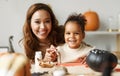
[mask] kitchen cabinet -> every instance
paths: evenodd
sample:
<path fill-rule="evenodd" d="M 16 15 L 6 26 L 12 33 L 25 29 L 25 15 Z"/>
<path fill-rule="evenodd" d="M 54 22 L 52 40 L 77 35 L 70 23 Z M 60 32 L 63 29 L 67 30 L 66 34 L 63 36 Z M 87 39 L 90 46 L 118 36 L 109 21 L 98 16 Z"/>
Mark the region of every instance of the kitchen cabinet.
<path fill-rule="evenodd" d="M 115 35 L 116 37 L 116 50 L 120 52 L 120 32 L 114 32 L 102 31 L 86 31 L 86 35 L 105 35 L 103 36 L 110 35 Z"/>

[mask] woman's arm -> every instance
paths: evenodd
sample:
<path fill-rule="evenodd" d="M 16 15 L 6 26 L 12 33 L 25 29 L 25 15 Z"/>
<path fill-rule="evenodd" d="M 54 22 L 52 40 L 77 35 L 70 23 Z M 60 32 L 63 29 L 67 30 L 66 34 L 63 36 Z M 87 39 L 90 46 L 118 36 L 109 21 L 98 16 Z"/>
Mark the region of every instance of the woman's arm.
<path fill-rule="evenodd" d="M 46 53 L 44 58 L 43 61 L 53 62 L 57 61 L 58 52 L 57 51 L 56 46 L 55 48 L 52 44 L 51 47 L 47 49 L 46 48 Z"/>

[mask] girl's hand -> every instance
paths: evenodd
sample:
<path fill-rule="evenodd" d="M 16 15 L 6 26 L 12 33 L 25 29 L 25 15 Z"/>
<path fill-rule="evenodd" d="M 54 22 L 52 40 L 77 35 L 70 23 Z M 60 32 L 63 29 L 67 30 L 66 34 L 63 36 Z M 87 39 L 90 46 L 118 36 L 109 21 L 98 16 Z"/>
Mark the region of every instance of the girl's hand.
<path fill-rule="evenodd" d="M 75 62 L 80 63 L 82 65 L 88 66 L 86 62 L 86 56 L 82 56 L 84 57 L 81 57 L 74 61 Z"/>
<path fill-rule="evenodd" d="M 54 62 L 57 58 L 57 54 L 56 50 L 58 50 L 52 45 L 51 44 L 50 48 L 46 49 L 46 53 L 44 58 L 43 61 L 47 61 L 50 62 L 50 61 Z"/>

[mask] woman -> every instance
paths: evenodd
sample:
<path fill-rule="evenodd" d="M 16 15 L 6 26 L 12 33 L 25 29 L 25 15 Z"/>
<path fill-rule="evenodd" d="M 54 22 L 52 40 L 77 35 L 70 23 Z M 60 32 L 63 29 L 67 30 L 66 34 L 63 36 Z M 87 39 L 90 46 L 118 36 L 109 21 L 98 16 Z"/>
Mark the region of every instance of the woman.
<path fill-rule="evenodd" d="M 35 53 L 37 51 L 41 51 L 42 53 L 42 58 L 45 62 L 47 60 L 51 61 L 55 61 L 56 60 L 56 56 L 57 56 L 55 52 L 51 51 L 49 52 L 52 52 L 52 54 L 50 53 L 46 53 L 46 50 L 48 48 L 52 45 L 56 46 L 57 45 L 56 42 L 56 34 L 57 34 L 55 30 L 57 28 L 58 24 L 58 22 L 52 10 L 48 5 L 41 3 L 35 3 L 37 4 L 33 4 L 32 7 L 31 5 L 27 12 L 25 23 L 23 29 L 23 40 L 22 38 L 24 49 L 25 49 L 25 53 L 28 58 L 33 61 L 34 61 Z M 48 51 L 50 50 L 47 50 Z"/>

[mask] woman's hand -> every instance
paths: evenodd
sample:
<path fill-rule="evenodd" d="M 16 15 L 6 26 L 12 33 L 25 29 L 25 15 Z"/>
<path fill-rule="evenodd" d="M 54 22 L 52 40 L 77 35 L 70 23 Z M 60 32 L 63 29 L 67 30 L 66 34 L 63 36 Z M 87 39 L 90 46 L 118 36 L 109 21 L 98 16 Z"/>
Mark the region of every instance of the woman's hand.
<path fill-rule="evenodd" d="M 47 61 L 50 62 L 50 61 L 54 62 L 57 58 L 58 54 L 57 53 L 57 49 L 52 45 L 51 44 L 50 48 L 46 49 L 46 53 L 44 58 L 43 61 Z"/>

